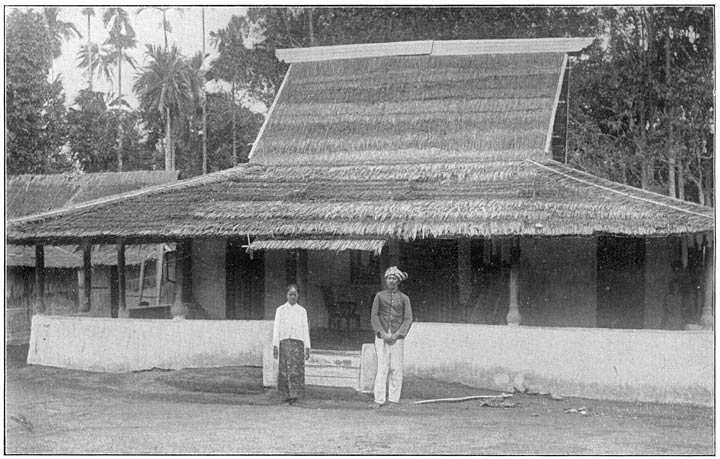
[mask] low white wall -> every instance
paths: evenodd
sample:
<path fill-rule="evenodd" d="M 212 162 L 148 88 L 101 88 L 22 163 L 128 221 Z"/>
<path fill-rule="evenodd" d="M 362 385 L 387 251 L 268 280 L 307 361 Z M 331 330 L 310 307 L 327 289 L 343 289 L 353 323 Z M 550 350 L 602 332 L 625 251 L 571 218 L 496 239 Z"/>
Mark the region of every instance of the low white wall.
<path fill-rule="evenodd" d="M 474 387 L 501 390 L 511 390 L 514 382 L 522 382 L 525 387 L 560 395 L 607 399 L 712 405 L 714 396 L 714 343 L 712 331 L 613 330 L 607 329 L 518 327 L 460 324 L 414 323 L 406 339 L 404 368 L 405 374 L 461 383 Z"/>
<path fill-rule="evenodd" d="M 81 370 L 107 372 L 126 372 L 156 368 L 169 369 L 233 366 L 263 366 L 263 356 L 271 340 L 273 323 L 269 321 L 159 320 L 96 318 L 35 315 L 32 319 L 28 363 Z"/>

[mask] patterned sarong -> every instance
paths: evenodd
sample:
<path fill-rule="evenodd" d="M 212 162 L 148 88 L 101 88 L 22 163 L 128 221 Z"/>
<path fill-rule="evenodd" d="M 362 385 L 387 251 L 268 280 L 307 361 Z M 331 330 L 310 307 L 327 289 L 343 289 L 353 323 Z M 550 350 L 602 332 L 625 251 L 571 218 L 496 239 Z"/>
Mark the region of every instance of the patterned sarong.
<path fill-rule="evenodd" d="M 281 395 L 287 399 L 303 397 L 305 389 L 305 365 L 304 344 L 302 340 L 290 339 L 285 339 L 280 341 L 279 352 L 279 363 L 278 390 Z"/>

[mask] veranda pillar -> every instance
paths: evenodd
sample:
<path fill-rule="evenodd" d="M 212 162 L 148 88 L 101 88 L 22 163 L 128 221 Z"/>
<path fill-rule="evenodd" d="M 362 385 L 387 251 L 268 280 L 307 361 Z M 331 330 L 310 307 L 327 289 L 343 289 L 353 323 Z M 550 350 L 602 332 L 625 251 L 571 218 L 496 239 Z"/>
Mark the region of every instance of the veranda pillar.
<path fill-rule="evenodd" d="M 126 304 L 126 281 L 125 258 L 125 241 L 122 239 L 118 239 L 117 244 L 117 260 L 118 282 L 118 318 L 129 318 L 129 313 Z"/>
<path fill-rule="evenodd" d="M 80 309 L 81 312 L 90 312 L 92 305 L 91 301 L 92 287 L 92 275 L 91 252 L 92 244 L 88 241 L 83 241 L 82 245 L 83 253 L 83 285 L 84 295 L 83 302 Z"/>
<path fill-rule="evenodd" d="M 518 299 L 519 269 L 520 255 L 519 240 L 513 238 L 510 254 L 510 262 L 511 264 L 509 278 L 509 309 L 506 318 L 507 325 L 512 326 L 518 326 L 521 322 Z"/>
<path fill-rule="evenodd" d="M 714 294 L 714 248 L 712 239 L 708 236 L 705 255 L 704 297 L 700 320 L 700 324 L 703 328 L 712 329 L 714 320 L 713 306 Z"/>
<path fill-rule="evenodd" d="M 45 314 L 45 274 L 44 270 L 45 266 L 44 259 L 44 246 L 38 243 L 35 247 L 35 287 L 36 293 L 35 314 Z"/>
<path fill-rule="evenodd" d="M 173 319 L 180 320 L 185 319 L 188 312 L 187 304 L 192 301 L 191 286 L 191 241 L 181 241 L 176 244 L 175 273 L 175 297 L 173 306 L 171 308 Z"/>

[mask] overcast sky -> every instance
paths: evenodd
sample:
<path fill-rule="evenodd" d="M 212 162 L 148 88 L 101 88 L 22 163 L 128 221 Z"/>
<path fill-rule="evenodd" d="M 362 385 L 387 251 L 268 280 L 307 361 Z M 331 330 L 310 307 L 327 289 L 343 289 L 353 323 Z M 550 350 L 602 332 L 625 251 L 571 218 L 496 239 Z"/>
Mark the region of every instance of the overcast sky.
<path fill-rule="evenodd" d="M 80 48 L 87 40 L 87 17 L 81 14 L 84 6 L 61 6 L 60 20 L 72 22 L 83 35 L 83 39 L 75 37 L 63 43 L 62 56 L 54 62 L 54 72 L 61 75 L 66 94 L 66 103 L 71 104 L 80 89 L 87 87 L 87 80 L 77 66 L 77 55 Z M 168 44 L 176 43 L 184 55 L 189 57 L 202 50 L 202 6 L 175 8 L 167 12 L 167 16 L 173 30 L 168 35 Z M 137 36 L 137 47 L 129 52 L 135 58 L 139 68 L 146 64 L 145 51 L 145 44 L 163 45 L 162 12 L 152 9 L 146 9 L 138 14 L 138 6 L 125 7 L 129 15 Z M 214 50 L 210 43 L 209 33 L 224 28 L 233 14 L 244 15 L 248 9 L 243 7 L 214 7 L 205 7 L 206 52 L 213 54 Z M 95 7 L 95 16 L 91 17 L 90 37 L 93 42 L 101 43 L 109 36 L 102 23 L 103 7 Z M 133 107 L 137 107 L 137 101 L 131 89 L 136 74 L 129 65 L 123 64 L 122 77 L 123 93 Z M 106 92 L 112 88 L 109 82 L 95 79 L 94 89 Z M 117 82 L 112 87 L 117 91 Z"/>

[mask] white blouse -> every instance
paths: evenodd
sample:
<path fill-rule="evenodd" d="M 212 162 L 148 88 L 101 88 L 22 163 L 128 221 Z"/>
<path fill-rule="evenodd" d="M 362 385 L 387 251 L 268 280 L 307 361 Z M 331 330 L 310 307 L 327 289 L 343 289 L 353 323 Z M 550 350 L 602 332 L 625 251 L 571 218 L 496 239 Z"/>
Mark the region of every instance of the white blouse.
<path fill-rule="evenodd" d="M 287 302 L 276 309 L 273 332 L 273 346 L 279 346 L 280 341 L 284 339 L 292 339 L 303 340 L 305 348 L 310 348 L 309 326 L 308 325 L 306 310 L 298 304 L 291 305 Z"/>

